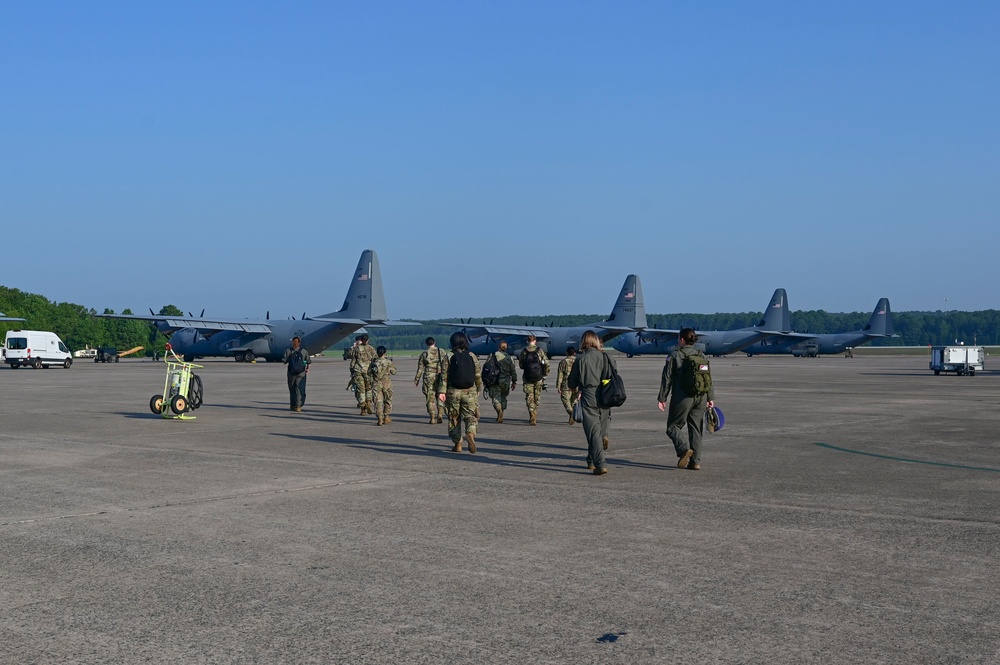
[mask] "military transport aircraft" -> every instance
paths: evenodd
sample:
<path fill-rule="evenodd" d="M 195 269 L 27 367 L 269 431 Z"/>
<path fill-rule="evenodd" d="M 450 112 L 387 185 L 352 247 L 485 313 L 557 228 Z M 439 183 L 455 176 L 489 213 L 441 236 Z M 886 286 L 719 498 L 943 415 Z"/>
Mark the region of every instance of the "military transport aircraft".
<path fill-rule="evenodd" d="M 738 351 L 769 337 L 791 330 L 785 289 L 777 288 L 774 293 L 761 319 L 755 326 L 725 331 L 696 331 L 698 338 L 698 344 L 707 354 L 719 356 Z M 618 337 L 613 344 L 614 348 L 630 357 L 642 354 L 668 354 L 677 348 L 679 330 L 644 329 Z"/>
<path fill-rule="evenodd" d="M 15 322 L 26 321 L 22 318 L 12 317 L 7 317 L 4 313 L 0 312 L 0 322 Z"/>
<path fill-rule="evenodd" d="M 744 349 L 748 356 L 759 354 L 791 354 L 795 356 L 808 356 L 813 357 L 823 354 L 841 354 L 849 347 L 853 347 L 880 338 L 896 337 L 892 324 L 889 300 L 882 297 L 878 302 L 866 326 L 860 330 L 852 332 L 828 334 L 791 333 L 770 337 Z"/>
<path fill-rule="evenodd" d="M 392 325 L 417 325 L 411 322 L 388 321 L 379 265 L 375 251 L 370 249 L 363 252 L 341 309 L 321 316 L 286 320 L 232 320 L 162 316 L 126 315 L 97 315 L 103 317 L 151 321 L 160 332 L 168 336 L 175 352 L 189 362 L 198 357 L 232 357 L 238 362 L 250 362 L 259 357 L 269 361 L 280 361 L 293 336 L 300 336 L 303 347 L 315 355 L 364 327 Z"/>
<path fill-rule="evenodd" d="M 633 274 L 627 276 L 613 309 L 607 320 L 586 325 L 565 327 L 553 326 L 520 326 L 483 324 L 453 323 L 442 324 L 462 328 L 469 337 L 469 349 L 478 356 L 496 351 L 500 340 L 506 340 L 511 353 L 516 353 L 527 344 L 527 336 L 534 333 L 538 345 L 550 356 L 565 355 L 568 346 L 578 347 L 583 333 L 589 330 L 594 331 L 605 342 L 622 333 L 627 333 L 646 326 L 646 318 L 640 278 Z"/>

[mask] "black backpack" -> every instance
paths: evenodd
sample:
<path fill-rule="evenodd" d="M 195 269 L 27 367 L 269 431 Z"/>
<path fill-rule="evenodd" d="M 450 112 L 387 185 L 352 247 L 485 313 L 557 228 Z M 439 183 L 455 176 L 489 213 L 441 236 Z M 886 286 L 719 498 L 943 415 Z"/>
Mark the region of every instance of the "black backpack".
<path fill-rule="evenodd" d="M 601 384 L 596 388 L 596 397 L 599 408 L 612 408 L 621 406 L 626 401 L 626 395 L 623 381 L 615 368 L 611 363 L 606 353 L 604 353 L 606 369 L 603 373 Z"/>
<path fill-rule="evenodd" d="M 297 350 L 290 354 L 288 362 L 289 370 L 290 374 L 300 374 L 305 371 L 306 367 L 305 363 L 303 359 L 301 350 Z"/>
<path fill-rule="evenodd" d="M 499 383 L 501 371 L 501 367 L 495 353 L 490 355 L 482 370 L 482 382 L 485 387 L 492 387 Z"/>
<path fill-rule="evenodd" d="M 451 357 L 449 363 L 448 386 L 452 388 L 466 389 L 473 387 L 475 383 L 476 369 L 475 362 L 469 352 L 455 352 Z"/>
<path fill-rule="evenodd" d="M 523 374 L 523 379 L 525 383 L 533 383 L 543 380 L 543 368 L 537 348 L 535 351 L 527 351 L 522 362 Z"/>

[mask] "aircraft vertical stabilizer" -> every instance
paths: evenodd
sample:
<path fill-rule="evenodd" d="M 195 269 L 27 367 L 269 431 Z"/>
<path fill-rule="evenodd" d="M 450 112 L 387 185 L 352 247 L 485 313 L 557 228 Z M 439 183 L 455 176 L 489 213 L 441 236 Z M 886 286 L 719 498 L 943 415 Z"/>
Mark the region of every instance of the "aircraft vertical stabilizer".
<path fill-rule="evenodd" d="M 368 249 L 363 252 L 360 259 L 342 308 L 338 311 L 322 315 L 317 319 L 332 318 L 357 319 L 369 321 L 381 321 L 387 319 L 387 311 L 381 279 L 381 274 L 377 256 L 374 250 Z"/>
<path fill-rule="evenodd" d="M 641 281 L 637 275 L 631 273 L 626 278 L 612 312 L 606 322 L 619 326 L 631 328 L 645 328 L 647 324 Z"/>
<path fill-rule="evenodd" d="M 894 336 L 894 330 L 891 318 L 891 312 L 888 298 L 881 298 L 878 302 L 864 331 L 867 335 L 875 335 Z"/>
<path fill-rule="evenodd" d="M 780 332 L 791 332 L 790 315 L 788 307 L 786 290 L 781 287 L 775 290 L 762 318 L 756 327 L 764 330 Z"/>

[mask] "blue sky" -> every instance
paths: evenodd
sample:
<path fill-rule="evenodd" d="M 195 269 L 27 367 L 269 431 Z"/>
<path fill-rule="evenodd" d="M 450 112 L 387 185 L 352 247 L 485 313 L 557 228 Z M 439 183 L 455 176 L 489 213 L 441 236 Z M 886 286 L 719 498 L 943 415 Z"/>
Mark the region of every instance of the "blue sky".
<path fill-rule="evenodd" d="M 609 312 L 626 273 L 639 274 L 650 313 L 762 310 L 775 287 L 787 288 L 791 308 L 868 312 L 885 295 L 895 310 L 998 309 L 994 252 L 1000 238 L 1000 4 L 991 2 L 685 3 L 663 2 L 315 2 L 35 3 L 0 1 L 0 221 L 6 238 L 0 262 L 0 284 L 96 308 L 143 310 L 168 303 L 217 316 L 282 316 L 338 309 L 361 250 L 373 247 L 379 253 L 390 316 L 415 318 Z"/>

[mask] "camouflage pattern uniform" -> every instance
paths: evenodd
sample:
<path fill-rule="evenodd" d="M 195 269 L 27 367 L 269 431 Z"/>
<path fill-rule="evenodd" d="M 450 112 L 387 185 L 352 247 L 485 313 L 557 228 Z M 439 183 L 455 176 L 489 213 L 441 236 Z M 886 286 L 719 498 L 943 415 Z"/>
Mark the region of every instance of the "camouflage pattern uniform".
<path fill-rule="evenodd" d="M 497 414 L 497 422 L 502 424 L 504 412 L 507 408 L 507 399 L 510 392 L 516 383 L 516 367 L 513 358 L 505 352 L 497 350 L 494 354 L 500 366 L 500 373 L 498 383 L 487 388 L 487 395 L 490 399 Z"/>
<path fill-rule="evenodd" d="M 530 344 L 522 349 L 519 355 L 519 365 L 523 371 L 525 358 L 529 352 L 536 351 L 542 364 L 542 372 L 543 378 L 534 382 L 529 382 L 522 379 L 522 384 L 525 395 L 525 399 L 529 414 L 529 424 L 533 425 L 536 424 L 537 412 L 541 397 L 544 377 L 548 375 L 550 367 L 547 356 L 543 350 L 535 344 Z"/>
<path fill-rule="evenodd" d="M 368 372 L 371 361 L 375 359 L 376 353 L 375 348 L 366 342 L 352 348 L 350 355 L 350 369 L 356 390 L 357 404 L 363 416 L 365 413 L 372 414 L 371 395 L 372 387 Z"/>
<path fill-rule="evenodd" d="M 448 386 L 448 369 L 449 363 L 445 362 L 441 382 L 442 390 L 446 393 L 445 407 L 447 411 L 449 420 L 449 427 L 448 432 L 454 444 L 454 452 L 461 452 L 462 446 L 462 424 L 464 420 L 466 434 L 473 440 L 477 434 L 479 415 L 478 395 L 482 388 L 481 363 L 475 354 L 469 353 L 475 363 L 475 386 L 468 388 L 457 388 Z M 470 452 L 475 452 L 474 445 L 470 442 Z"/>
<path fill-rule="evenodd" d="M 391 422 L 392 398 L 393 394 L 391 376 L 397 373 L 397 369 L 393 361 L 385 356 L 373 360 L 369 367 L 369 377 L 373 386 L 375 415 L 377 416 L 378 425 Z"/>
<path fill-rule="evenodd" d="M 443 423 L 443 413 L 444 409 L 437 398 L 439 381 L 448 364 L 448 353 L 435 345 L 423 352 L 418 359 L 416 375 L 414 381 L 415 385 L 419 385 L 422 377 L 423 381 L 422 389 L 426 399 L 427 411 L 430 417 L 430 423 Z"/>
<path fill-rule="evenodd" d="M 572 419 L 573 411 L 573 404 L 579 396 L 578 391 L 569 388 L 568 382 L 568 378 L 576 359 L 575 355 L 564 358 L 559 364 L 557 370 L 557 386 L 563 405 L 570 417 L 569 424 L 576 422 Z"/>

